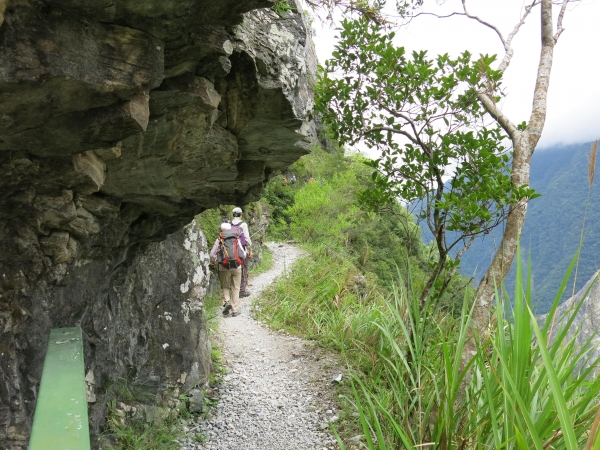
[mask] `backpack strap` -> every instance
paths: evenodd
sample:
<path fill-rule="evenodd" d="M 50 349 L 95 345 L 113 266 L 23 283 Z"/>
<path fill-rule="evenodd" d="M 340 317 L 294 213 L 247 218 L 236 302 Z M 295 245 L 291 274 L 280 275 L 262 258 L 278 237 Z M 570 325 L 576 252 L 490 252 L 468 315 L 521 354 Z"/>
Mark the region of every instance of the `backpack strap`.
<path fill-rule="evenodd" d="M 226 260 L 230 258 L 230 255 L 228 254 L 226 246 L 224 244 L 225 239 L 223 235 L 223 234 L 222 230 L 219 236 L 220 245 L 225 257 L 225 261 Z"/>

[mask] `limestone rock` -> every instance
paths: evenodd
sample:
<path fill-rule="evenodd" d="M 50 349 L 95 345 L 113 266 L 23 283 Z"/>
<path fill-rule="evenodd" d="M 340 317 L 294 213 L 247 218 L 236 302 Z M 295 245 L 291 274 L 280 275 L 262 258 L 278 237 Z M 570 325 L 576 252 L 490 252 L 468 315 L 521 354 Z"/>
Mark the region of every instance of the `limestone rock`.
<path fill-rule="evenodd" d="M 191 396 L 189 399 L 189 412 L 193 414 L 201 414 L 204 410 L 204 396 L 201 390 L 195 389 L 190 392 Z"/>
<path fill-rule="evenodd" d="M 314 127 L 311 120 L 314 56 L 303 17 L 292 12 L 283 20 L 269 8 L 275 0 L 113 0 L 0 1 L 0 245 L 0 448 L 24 449 L 31 425 L 48 332 L 51 327 L 79 325 L 84 331 L 86 374 L 94 366 L 95 387 L 89 390 L 91 431 L 98 433 L 106 415 L 105 381 L 128 373 L 140 379 L 157 376 L 163 389 L 175 386 L 188 390 L 206 379 L 211 361 L 204 319 L 203 301 L 209 284 L 206 238 L 194 225 L 185 228 L 200 211 L 223 204 L 244 204 L 258 199 L 266 182 L 306 152 Z"/>
<path fill-rule="evenodd" d="M 61 263 L 70 261 L 72 255 L 68 243 L 69 245 L 70 235 L 66 232 L 56 231 L 51 233 L 48 237 L 40 237 L 40 245 L 44 254 L 52 257 L 55 263 Z"/>
<path fill-rule="evenodd" d="M 73 202 L 73 192 L 69 190 L 63 190 L 62 196 L 37 196 L 34 201 L 34 208 L 40 211 L 39 219 L 41 226 L 52 229 L 59 229 L 64 225 L 74 220 L 77 216 L 76 208 Z"/>
<path fill-rule="evenodd" d="M 104 183 L 106 175 L 106 165 L 103 160 L 98 157 L 93 151 L 88 151 L 74 156 L 73 160 L 75 171 L 85 176 L 92 182 L 92 187 L 90 192 L 87 192 L 87 189 L 78 188 L 83 193 L 91 194 L 98 191 Z"/>
<path fill-rule="evenodd" d="M 556 325 L 553 332 L 556 333 L 560 326 L 565 325 L 565 314 L 580 304 L 582 304 L 573 323 L 567 334 L 567 339 L 575 335 L 577 343 L 582 345 L 589 341 L 590 351 L 587 356 L 589 361 L 593 361 L 600 356 L 600 336 L 597 334 L 600 329 L 600 271 L 597 271 L 581 290 L 572 297 L 561 304 L 556 311 Z"/>
<path fill-rule="evenodd" d="M 97 155 L 105 161 L 118 158 L 121 156 L 122 142 L 118 142 L 117 144 L 113 146 L 108 148 L 103 148 L 93 150 Z"/>
<path fill-rule="evenodd" d="M 0 0 L 0 26 L 1 26 L 4 20 L 4 13 L 8 3 L 8 0 Z"/>

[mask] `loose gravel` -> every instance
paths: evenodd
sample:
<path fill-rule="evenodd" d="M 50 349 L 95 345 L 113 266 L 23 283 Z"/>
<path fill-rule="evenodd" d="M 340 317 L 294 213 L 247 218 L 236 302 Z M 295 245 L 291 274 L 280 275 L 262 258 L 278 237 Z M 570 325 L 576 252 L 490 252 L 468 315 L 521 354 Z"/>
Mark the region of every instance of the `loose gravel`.
<path fill-rule="evenodd" d="M 181 450 L 201 449 L 220 450 L 242 449 L 247 450 L 312 450 L 339 449 L 330 429 L 331 425 L 339 419 L 334 400 L 336 390 L 331 379 L 341 372 L 340 365 L 331 356 L 310 342 L 271 330 L 251 317 L 252 301 L 279 276 L 284 276 L 294 262 L 302 253 L 298 248 L 287 244 L 267 243 L 274 255 L 274 264 L 272 269 L 251 279 L 249 287 L 251 295 L 241 300 L 241 315 L 234 317 L 222 317 L 220 325 L 221 332 L 220 345 L 227 372 L 220 383 L 206 396 L 218 399 L 217 405 L 211 409 L 207 419 L 197 418 L 188 422 L 183 430 L 188 432 L 188 438 L 181 442 Z M 193 437 L 199 434 L 206 438 L 203 443 L 196 442 Z"/>

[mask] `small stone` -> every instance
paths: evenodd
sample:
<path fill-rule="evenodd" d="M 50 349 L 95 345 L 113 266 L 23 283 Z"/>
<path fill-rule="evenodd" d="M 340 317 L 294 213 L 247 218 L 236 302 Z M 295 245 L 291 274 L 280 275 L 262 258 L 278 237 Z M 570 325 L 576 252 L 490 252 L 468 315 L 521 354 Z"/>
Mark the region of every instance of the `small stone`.
<path fill-rule="evenodd" d="M 204 396 L 200 390 L 194 390 L 190 392 L 192 395 L 189 400 L 189 412 L 193 414 L 201 414 L 204 410 Z"/>

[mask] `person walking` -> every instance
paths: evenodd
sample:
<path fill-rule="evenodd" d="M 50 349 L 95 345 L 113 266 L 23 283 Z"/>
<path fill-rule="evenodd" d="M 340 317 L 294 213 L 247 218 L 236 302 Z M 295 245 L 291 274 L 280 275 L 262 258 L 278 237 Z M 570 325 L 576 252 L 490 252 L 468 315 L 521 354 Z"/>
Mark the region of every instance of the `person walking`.
<path fill-rule="evenodd" d="M 221 232 L 219 236 L 216 240 L 210 252 L 210 263 L 214 265 L 218 265 L 218 272 L 219 280 L 223 293 L 223 314 L 227 316 L 231 310 L 232 318 L 240 314 L 239 305 L 239 298 L 243 261 L 246 257 L 243 243 L 244 237 L 240 230 L 234 229 L 230 223 L 225 222 L 221 224 Z"/>
<path fill-rule="evenodd" d="M 232 226 L 240 229 L 245 238 L 244 249 L 246 253 L 246 258 L 244 258 L 242 269 L 242 276 L 240 290 L 240 297 L 246 297 L 252 294 L 247 290 L 248 278 L 249 261 L 252 256 L 252 242 L 248 226 L 243 220 L 243 212 L 240 207 L 236 207 L 232 210 L 233 218 L 231 222 Z"/>

